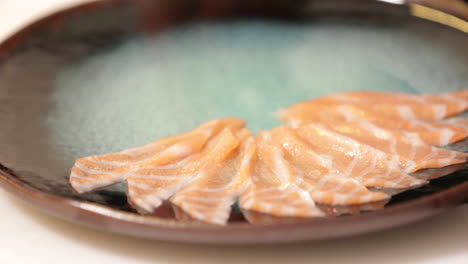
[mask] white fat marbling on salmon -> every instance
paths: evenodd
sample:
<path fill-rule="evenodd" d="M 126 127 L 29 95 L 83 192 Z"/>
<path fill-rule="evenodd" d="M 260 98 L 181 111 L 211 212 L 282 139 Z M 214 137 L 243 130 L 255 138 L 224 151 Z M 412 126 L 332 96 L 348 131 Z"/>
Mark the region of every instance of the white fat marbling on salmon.
<path fill-rule="evenodd" d="M 142 213 L 149 213 L 153 212 L 155 208 L 157 208 L 161 205 L 164 200 L 166 200 L 185 186 L 187 185 L 200 175 L 197 175 L 193 177 L 181 177 L 177 183 L 166 186 L 163 188 L 155 188 L 148 184 L 148 188 L 144 189 L 144 192 L 134 193 L 136 192 L 129 193 L 129 198 L 134 206 Z M 129 181 L 128 188 L 129 186 L 129 190 L 132 190 L 132 187 L 141 187 L 141 185 L 137 186 Z"/>
<path fill-rule="evenodd" d="M 82 171 L 86 176 L 97 174 L 106 174 L 114 177 L 114 178 L 123 180 L 123 174 L 121 173 L 116 173 L 109 171 L 105 171 L 94 169 L 89 168 L 85 166 L 79 162 L 76 162 L 74 166 L 75 167 Z"/>
<path fill-rule="evenodd" d="M 78 175 L 77 173 L 72 171 L 70 177 L 72 187 L 79 193 L 82 193 L 90 191 L 100 187 L 107 186 L 116 183 L 116 180 L 113 178 L 91 178 L 83 176 Z"/>
<path fill-rule="evenodd" d="M 291 178 L 290 173 L 284 160 L 282 152 L 278 149 L 274 151 L 274 171 L 276 175 L 279 179 L 281 183 L 280 189 L 284 189 L 288 187 Z"/>
<path fill-rule="evenodd" d="M 439 104 L 435 104 L 437 105 L 433 105 L 432 108 L 434 115 L 434 120 L 440 120 L 444 118 L 445 118 L 447 111 L 447 106 L 445 105 Z"/>
<path fill-rule="evenodd" d="M 455 133 L 450 129 L 443 129 L 440 131 L 440 135 L 439 144 L 440 146 L 444 146 L 449 144 Z"/>
<path fill-rule="evenodd" d="M 134 178 L 148 179 L 166 181 L 177 180 L 181 178 L 189 177 L 193 177 L 193 175 L 182 175 L 170 176 L 164 175 L 146 174 L 138 174 L 129 172 L 127 178 L 136 179 Z"/>
<path fill-rule="evenodd" d="M 337 111 L 348 121 L 350 121 L 357 120 L 356 116 L 350 111 L 349 110 L 346 105 L 342 105 L 344 106 L 338 106 Z"/>
<path fill-rule="evenodd" d="M 404 105 L 397 105 L 395 107 L 399 113 L 402 119 L 411 120 L 417 119 L 415 114 L 411 108 L 410 106 Z"/>
<path fill-rule="evenodd" d="M 163 153 L 169 153 L 179 157 L 183 157 L 193 152 L 191 148 L 184 145 L 180 145 L 176 144 L 164 150 Z"/>

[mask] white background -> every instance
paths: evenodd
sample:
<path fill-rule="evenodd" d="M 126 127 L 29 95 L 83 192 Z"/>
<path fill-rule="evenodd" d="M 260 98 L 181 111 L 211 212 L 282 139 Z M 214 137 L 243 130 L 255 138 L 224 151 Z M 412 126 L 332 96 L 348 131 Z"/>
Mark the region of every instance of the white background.
<path fill-rule="evenodd" d="M 363 264 L 410 263 L 468 264 L 468 205 L 451 210 L 435 218 L 400 228 L 358 237 L 325 242 L 305 243 L 290 245 L 253 247 L 249 246 L 241 247 L 192 245 L 158 242 L 116 235 L 91 229 L 69 223 L 47 215 L 23 204 L 4 191 L 0 189 L 0 263 L 71 263 L 98 263 L 102 264 L 137 263 L 219 263 L 226 264 L 233 263 L 276 264 L 303 263 L 320 264 L 324 263 Z M 72 5 L 83 0 L 0 0 L 0 42 L 17 29 L 54 10 Z"/>

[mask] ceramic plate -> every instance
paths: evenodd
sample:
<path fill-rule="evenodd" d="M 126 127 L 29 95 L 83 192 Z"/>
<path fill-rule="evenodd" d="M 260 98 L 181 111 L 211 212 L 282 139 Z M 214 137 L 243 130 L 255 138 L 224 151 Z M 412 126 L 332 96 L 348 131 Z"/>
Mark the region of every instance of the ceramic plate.
<path fill-rule="evenodd" d="M 0 45 L 0 182 L 2 186 L 30 204 L 65 219 L 108 231 L 161 240 L 213 243 L 274 243 L 335 238 L 382 230 L 427 218 L 448 208 L 468 201 L 468 173 L 461 171 L 431 182 L 428 186 L 396 195 L 385 208 L 377 211 L 332 218 L 291 220 L 259 225 L 250 225 L 236 212 L 227 226 L 214 226 L 175 220 L 169 207 L 163 208 L 148 217 L 136 214 L 127 203 L 123 184 L 79 195 L 68 186 L 69 171 L 75 158 L 115 151 L 143 144 L 159 137 L 187 130 L 205 120 L 225 116 L 235 116 L 246 119 L 251 129 L 270 128 L 278 124 L 271 112 L 280 107 L 328 93 L 358 89 L 420 93 L 451 91 L 465 88 L 468 83 L 468 36 L 459 30 L 413 16 L 408 5 L 398 5 L 375 1 L 276 1 L 252 0 L 224 1 L 105 1 L 81 6 L 58 13 L 28 26 Z"/>

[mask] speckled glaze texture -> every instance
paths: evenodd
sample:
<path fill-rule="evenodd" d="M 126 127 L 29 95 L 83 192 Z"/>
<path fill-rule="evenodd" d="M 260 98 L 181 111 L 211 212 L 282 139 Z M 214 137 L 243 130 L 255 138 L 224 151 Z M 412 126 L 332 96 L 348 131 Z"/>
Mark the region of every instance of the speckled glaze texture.
<path fill-rule="evenodd" d="M 375 1 L 226 1 L 106 1 L 82 6 L 53 15 L 26 28 L 0 45 L 0 185 L 34 206 L 66 219 L 110 231 L 155 239 L 211 243 L 274 243 L 333 238 L 375 231 L 419 220 L 434 215 L 449 207 L 468 201 L 468 172 L 459 171 L 423 187 L 396 195 L 384 209 L 364 214 L 322 219 L 284 219 L 263 225 L 249 225 L 240 215 L 234 214 L 228 226 L 220 227 L 175 220 L 172 209 L 165 205 L 149 217 L 139 215 L 128 205 L 123 186 L 119 185 L 79 195 L 68 186 L 69 170 L 75 158 L 89 155 L 115 151 L 141 144 L 164 135 L 180 132 L 196 123 L 216 116 L 203 107 L 200 112 L 189 113 L 198 104 L 208 105 L 209 100 L 202 95 L 184 103 L 193 105 L 168 126 L 162 127 L 155 116 L 164 119 L 171 112 L 167 103 L 158 109 L 144 100 L 141 105 L 135 104 L 148 92 L 153 96 L 163 94 L 168 83 L 177 88 L 169 94 L 175 98 L 192 90 L 182 90 L 190 84 L 208 89 L 206 93 L 223 84 L 223 76 L 216 69 L 223 65 L 226 51 L 218 47 L 206 48 L 207 43 L 223 45 L 232 41 L 229 29 L 245 37 L 237 46 L 238 59 L 226 68 L 231 74 L 225 75 L 234 85 L 251 84 L 239 93 L 231 92 L 239 104 L 235 105 L 249 121 L 258 121 L 262 129 L 275 125 L 270 118 L 248 113 L 259 108 L 266 112 L 271 108 L 331 92 L 347 83 L 354 89 L 393 90 L 424 93 L 450 91 L 466 88 L 468 72 L 467 35 L 448 27 L 412 17 L 407 6 L 392 5 Z M 277 101 L 252 103 L 248 90 L 255 90 L 252 96 L 258 98 L 271 87 Z M 304 45 L 298 45 L 304 41 L 313 43 L 325 65 L 311 62 L 314 57 Z M 162 53 L 171 64 L 149 59 L 148 49 L 163 44 L 167 46 L 154 49 L 156 55 Z M 247 64 L 249 58 L 242 51 L 249 48 L 250 35 L 259 52 L 252 56 L 252 62 Z M 192 43 L 173 45 L 175 39 L 192 39 L 201 33 L 206 37 Z M 353 67 L 356 80 L 343 74 L 357 59 L 362 67 Z M 320 76 L 323 87 L 307 89 L 314 84 L 313 71 Z M 226 101 L 219 101 L 217 112 L 230 113 L 237 108 L 222 108 Z M 467 151 L 466 141 L 450 147 L 460 151 Z M 259 48 L 267 44 L 264 39 L 276 43 L 270 51 Z M 232 71 L 246 65 L 252 65 L 238 76 Z M 291 91 L 291 96 L 281 97 L 281 86 Z M 196 61 L 205 63 L 191 75 L 182 74 L 198 67 Z M 84 94 L 94 94 L 97 100 L 86 100 Z M 366 50 L 367 57 L 360 57 L 359 46 Z M 265 38 L 256 38 L 255 30 L 264 34 Z M 326 45 L 331 45 L 336 53 L 327 52 Z M 335 69 L 337 78 L 328 74 L 330 69 Z M 274 81 L 267 78 L 270 70 L 274 73 Z M 115 105 L 121 110 L 113 113 L 109 110 Z M 245 102 L 251 102 L 250 108 L 241 108 Z M 138 90 L 142 96 L 128 96 Z M 282 59 L 280 64 L 272 65 L 276 59 Z M 187 67 L 183 72 L 170 71 Z M 206 83 L 202 80 L 217 74 Z M 195 52 L 182 53 L 192 47 Z M 207 65 L 215 68 L 205 72 Z M 288 37 L 278 38 L 278 32 Z M 125 78 L 133 72 L 135 78 Z M 343 55 L 338 60 L 333 54 Z M 351 31 L 360 37 L 355 39 Z M 306 68 L 312 69 L 309 76 Z M 250 77 L 239 80 L 250 73 Z"/>

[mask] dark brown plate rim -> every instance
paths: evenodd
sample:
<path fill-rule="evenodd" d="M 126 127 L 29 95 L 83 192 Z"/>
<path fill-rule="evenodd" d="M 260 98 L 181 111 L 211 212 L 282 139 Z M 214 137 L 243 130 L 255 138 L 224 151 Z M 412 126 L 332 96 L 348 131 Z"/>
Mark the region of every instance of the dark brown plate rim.
<path fill-rule="evenodd" d="M 183 222 L 151 216 L 145 216 L 113 209 L 95 203 L 75 200 L 38 191 L 24 184 L 7 173 L 0 171 L 0 185 L 8 191 L 28 204 L 57 217 L 88 226 L 107 231 L 140 237 L 161 240 L 185 242 L 235 244 L 281 243 L 330 239 L 374 232 L 415 222 L 438 214 L 452 207 L 468 202 L 468 181 L 438 193 L 369 213 L 334 218 L 310 219 L 294 222 L 263 225 L 252 225 L 245 223 L 231 223 L 226 226 L 217 226 Z"/>

